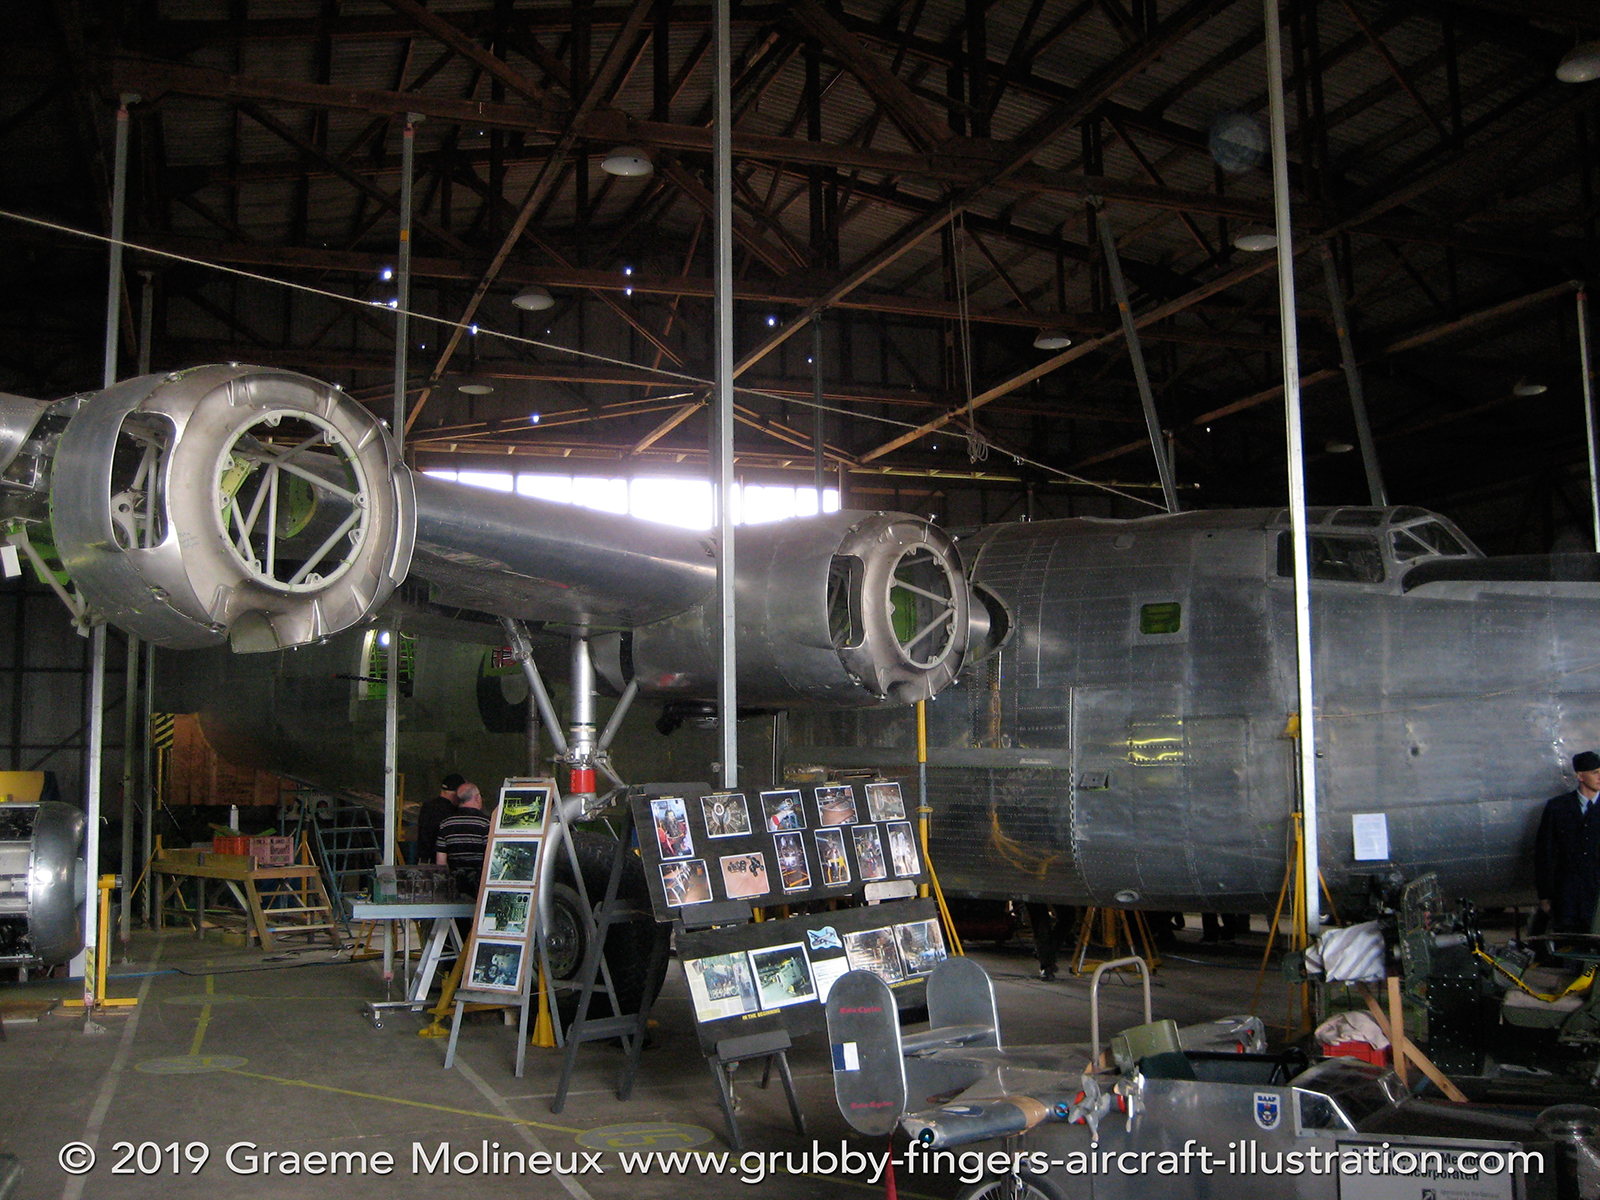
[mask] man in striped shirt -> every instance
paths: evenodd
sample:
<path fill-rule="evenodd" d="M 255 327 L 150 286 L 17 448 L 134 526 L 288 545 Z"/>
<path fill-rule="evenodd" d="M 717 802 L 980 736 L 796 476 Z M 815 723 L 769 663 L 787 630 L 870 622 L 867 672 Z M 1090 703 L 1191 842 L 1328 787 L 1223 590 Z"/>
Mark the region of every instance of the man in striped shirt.
<path fill-rule="evenodd" d="M 481 792 L 474 783 L 464 781 L 456 791 L 457 810 L 439 824 L 436 861 L 451 868 L 459 891 L 465 895 L 477 896 L 491 822 L 484 812 Z"/>

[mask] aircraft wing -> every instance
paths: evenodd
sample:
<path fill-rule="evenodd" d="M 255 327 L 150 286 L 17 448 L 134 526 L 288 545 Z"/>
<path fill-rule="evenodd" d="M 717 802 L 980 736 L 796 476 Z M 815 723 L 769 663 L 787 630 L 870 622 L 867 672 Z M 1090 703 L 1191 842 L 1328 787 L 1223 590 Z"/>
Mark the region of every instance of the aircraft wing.
<path fill-rule="evenodd" d="M 311 643 L 375 618 L 399 585 L 410 578 L 427 585 L 406 590 L 411 601 L 610 634 L 595 656 L 612 683 L 675 699 L 714 695 L 720 639 L 714 546 L 706 535 L 413 474 L 380 420 L 335 387 L 288 371 L 219 364 L 124 381 L 114 387 L 52 403 L 0 395 L 0 502 L 11 539 L 48 569 L 51 549 L 91 613 L 161 646 L 180 649 L 225 644 L 240 652 L 276 650 Z M 738 529 L 734 553 L 740 700 L 753 706 L 869 706 L 930 698 L 955 677 L 968 654 L 974 599 L 952 540 L 926 520 L 902 513 L 856 512 Z"/>

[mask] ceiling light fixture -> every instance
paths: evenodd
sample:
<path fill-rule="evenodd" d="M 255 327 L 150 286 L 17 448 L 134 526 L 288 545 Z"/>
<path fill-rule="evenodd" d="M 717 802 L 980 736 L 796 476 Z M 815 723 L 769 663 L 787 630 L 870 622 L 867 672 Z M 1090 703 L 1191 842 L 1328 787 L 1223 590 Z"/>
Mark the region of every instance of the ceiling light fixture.
<path fill-rule="evenodd" d="M 612 175 L 622 177 L 644 177 L 653 173 L 653 164 L 647 152 L 638 146 L 622 145 L 611 150 L 602 161 L 601 166 L 604 171 Z"/>
<path fill-rule="evenodd" d="M 1234 238 L 1233 245 L 1239 250 L 1251 253 L 1263 252 L 1277 248 L 1278 240 L 1275 233 L 1259 231 L 1240 234 Z"/>
<path fill-rule="evenodd" d="M 1580 83 L 1587 82 L 1600 78 L 1600 41 L 1592 41 L 1587 43 L 1579 44 L 1562 59 L 1556 70 L 1556 79 L 1568 83 Z"/>
<path fill-rule="evenodd" d="M 1072 346 L 1072 339 L 1066 332 L 1058 329 L 1043 329 L 1038 332 L 1033 342 L 1034 348 L 1042 350 L 1061 350 Z"/>
<path fill-rule="evenodd" d="M 524 289 L 515 296 L 512 301 L 514 306 L 526 311 L 542 311 L 551 308 L 554 304 L 554 299 L 550 292 L 543 287 L 535 285 Z"/>
<path fill-rule="evenodd" d="M 491 394 L 495 389 L 490 385 L 482 383 L 470 383 L 459 385 L 458 391 L 465 394 L 477 396 Z"/>
<path fill-rule="evenodd" d="M 1526 379 L 1521 379 L 1514 385 L 1512 391 L 1514 396 L 1521 398 L 1527 398 L 1541 395 L 1548 391 L 1548 385 L 1536 382 L 1531 382 Z"/>

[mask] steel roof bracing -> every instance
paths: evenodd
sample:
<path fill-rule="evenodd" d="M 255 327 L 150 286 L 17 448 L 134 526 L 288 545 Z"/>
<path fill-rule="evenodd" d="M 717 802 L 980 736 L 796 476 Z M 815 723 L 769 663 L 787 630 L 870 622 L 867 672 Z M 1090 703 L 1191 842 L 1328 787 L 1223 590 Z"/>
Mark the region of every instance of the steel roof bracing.
<path fill-rule="evenodd" d="M 711 8 L 678 0 L 531 3 L 526 0 L 57 0 L 12 14 L 0 83 L 0 390 L 53 396 L 99 384 L 105 269 L 109 217 L 112 133 L 119 96 L 131 99 L 124 374 L 133 371 L 147 299 L 153 370 L 228 359 L 289 366 L 331 379 L 385 415 L 391 408 L 400 134 L 417 113 L 408 452 L 418 463 L 610 474 L 704 470 L 711 291 Z M 1259 0 L 790 0 L 733 5 L 739 472 L 811 481 L 814 315 L 821 314 L 824 455 L 859 504 L 922 508 L 958 523 L 1020 513 L 1137 512 L 1161 493 L 1097 232 L 1109 226 L 1129 287 L 1185 506 L 1281 503 L 1285 492 L 1275 256 L 1236 250 L 1233 238 L 1272 227 L 1271 175 L 1247 144 L 1265 130 L 1266 76 Z M 1599 265 L 1600 83 L 1562 84 L 1554 69 L 1574 46 L 1600 37 L 1600 6 L 1574 0 L 1285 0 L 1283 22 L 1311 500 L 1335 505 L 1367 499 L 1322 268 L 1331 253 L 1347 308 L 1390 498 L 1451 512 L 1489 549 L 1545 549 L 1589 530 L 1575 290 Z M 608 176 L 600 160 L 624 143 L 652 157 L 648 177 Z M 510 301 L 532 284 L 549 289 L 554 307 L 526 313 Z M 1043 328 L 1066 331 L 1070 349 L 1034 349 Z"/>

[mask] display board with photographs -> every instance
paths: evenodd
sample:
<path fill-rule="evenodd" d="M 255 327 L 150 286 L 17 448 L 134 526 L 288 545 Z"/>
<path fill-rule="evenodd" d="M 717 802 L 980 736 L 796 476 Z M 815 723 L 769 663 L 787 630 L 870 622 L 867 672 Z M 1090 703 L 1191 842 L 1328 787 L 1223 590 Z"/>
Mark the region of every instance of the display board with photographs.
<path fill-rule="evenodd" d="M 651 785 L 633 796 L 642 855 L 658 920 L 693 919 L 693 906 L 738 901 L 761 906 L 859 895 L 867 884 L 900 881 L 924 882 L 925 866 L 899 781 L 882 781 L 864 784 L 839 783 L 751 792 L 715 792 L 700 785 Z M 495 870 L 514 868 L 491 862 L 491 880 Z"/>
<path fill-rule="evenodd" d="M 467 967 L 462 986 L 466 991 L 506 996 L 509 1002 L 522 993 L 533 965 L 536 924 L 536 887 L 540 859 L 552 808 L 560 799 L 553 779 L 505 779 L 492 817 L 475 916 L 465 953 Z"/>
<path fill-rule="evenodd" d="M 710 1053 L 719 1039 L 783 1027 L 793 1036 L 822 1030 L 826 1024 L 822 1004 L 834 983 L 850 969 L 869 969 L 884 978 L 902 1009 L 924 1003 L 926 977 L 947 954 L 934 900 L 915 899 L 704 930 L 680 930 L 676 939 L 702 1044 Z"/>

